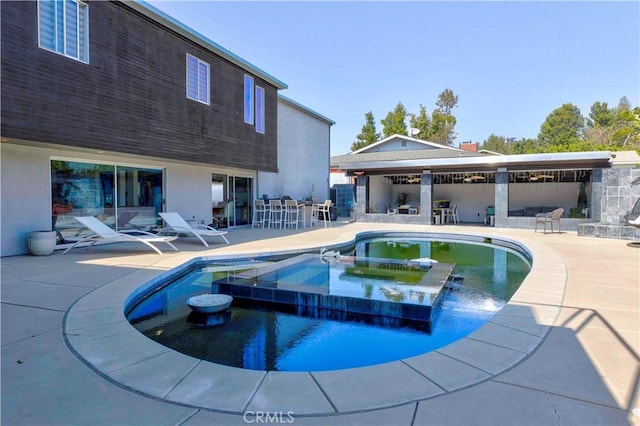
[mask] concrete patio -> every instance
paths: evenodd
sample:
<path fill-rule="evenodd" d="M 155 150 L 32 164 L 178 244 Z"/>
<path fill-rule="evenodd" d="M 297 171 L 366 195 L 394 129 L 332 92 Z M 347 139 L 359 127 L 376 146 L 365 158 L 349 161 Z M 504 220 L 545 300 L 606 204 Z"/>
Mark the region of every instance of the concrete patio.
<path fill-rule="evenodd" d="M 1 258 L 2 288 L 2 423 L 9 425 L 174 425 L 275 423 L 334 425 L 355 424 L 378 425 L 549 425 L 640 425 L 640 418 L 631 412 L 640 406 L 640 249 L 628 247 L 625 240 L 578 237 L 575 232 L 549 233 L 475 226 L 428 226 L 338 222 L 333 227 L 295 230 L 261 229 L 235 229 L 228 234 L 231 245 L 220 244 L 217 238 L 208 250 L 193 239 L 178 240 L 179 252 L 166 251 L 160 257 L 142 244 L 128 243 L 75 250 L 64 256 L 59 251 L 48 257 L 20 256 Z M 163 348 L 141 335 L 123 320 L 122 306 L 126 296 L 137 287 L 193 257 L 270 252 L 303 248 L 319 248 L 352 240 L 357 233 L 369 230 L 406 230 L 487 235 L 520 241 L 534 254 L 534 268 L 508 305 L 486 325 L 465 339 L 428 354 L 378 366 L 332 372 L 288 373 L 238 370 L 196 360 Z M 270 418 L 256 418 L 256 412 L 269 412 Z"/>

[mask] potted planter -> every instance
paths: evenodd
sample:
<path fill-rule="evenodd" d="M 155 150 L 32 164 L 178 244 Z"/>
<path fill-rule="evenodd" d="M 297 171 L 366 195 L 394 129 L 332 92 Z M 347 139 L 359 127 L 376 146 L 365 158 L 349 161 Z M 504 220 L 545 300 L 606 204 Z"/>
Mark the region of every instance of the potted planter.
<path fill-rule="evenodd" d="M 56 231 L 34 231 L 29 233 L 28 240 L 28 244 L 29 250 L 32 255 L 43 256 L 52 254 L 55 248 L 56 244 Z"/>

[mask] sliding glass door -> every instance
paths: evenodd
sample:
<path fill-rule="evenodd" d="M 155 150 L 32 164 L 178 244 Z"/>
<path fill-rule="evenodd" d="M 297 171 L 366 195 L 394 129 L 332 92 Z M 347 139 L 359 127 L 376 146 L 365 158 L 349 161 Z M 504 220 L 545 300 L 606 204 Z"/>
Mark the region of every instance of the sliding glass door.
<path fill-rule="evenodd" d="M 228 189 L 230 198 L 229 213 L 229 222 L 230 226 L 236 226 L 247 225 L 251 223 L 253 191 L 252 186 L 252 178 L 229 176 L 228 179 Z"/>
<path fill-rule="evenodd" d="M 163 190 L 163 170 L 154 169 L 59 160 L 51 160 L 52 228 L 57 231 L 59 243 L 74 240 L 82 231 L 82 227 L 72 216 L 94 216 L 116 230 L 129 229 L 151 230 L 157 223 L 157 214 L 162 210 Z"/>

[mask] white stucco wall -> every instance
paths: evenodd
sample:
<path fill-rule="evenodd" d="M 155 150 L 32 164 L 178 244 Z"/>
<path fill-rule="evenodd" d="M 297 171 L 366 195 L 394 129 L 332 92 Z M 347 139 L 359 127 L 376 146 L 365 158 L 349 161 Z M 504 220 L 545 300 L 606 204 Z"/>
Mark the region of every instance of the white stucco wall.
<path fill-rule="evenodd" d="M 29 232 L 40 230 L 51 230 L 52 225 L 51 210 L 50 166 L 49 153 L 37 148 L 20 147 L 2 142 L 0 150 L 0 188 L 2 201 L 0 207 L 0 233 L 1 237 L 0 256 L 9 256 L 28 252 L 27 241 Z"/>
<path fill-rule="evenodd" d="M 393 185 L 392 185 L 384 180 L 383 176 L 369 176 L 369 204 L 366 209 L 370 213 L 386 213 L 388 204 L 390 204 L 394 207 L 392 200 Z"/>
<path fill-rule="evenodd" d="M 179 212 L 185 219 L 196 219 L 210 224 L 212 214 L 211 177 L 212 173 L 217 173 L 248 177 L 255 177 L 255 171 L 224 169 L 200 165 L 175 163 L 168 161 L 113 153 L 100 155 L 95 153 L 71 151 L 63 147 L 59 149 L 26 146 L 2 143 L 0 155 L 1 161 L 0 189 L 2 197 L 0 230 L 1 242 L 1 257 L 28 253 L 27 238 L 29 232 L 37 230 L 52 230 L 51 203 L 51 181 L 50 162 L 52 158 L 71 161 L 91 162 L 153 168 L 165 170 L 164 192 L 166 203 L 162 210 Z"/>
<path fill-rule="evenodd" d="M 330 173 L 330 187 L 333 187 L 333 185 L 340 184 L 352 184 L 353 182 L 353 178 L 349 176 L 348 176 L 343 172 L 332 172 L 334 173 Z"/>
<path fill-rule="evenodd" d="M 485 211 L 488 205 L 495 205 L 495 187 L 493 183 L 475 183 L 471 184 L 442 184 L 434 185 L 433 194 L 433 200 L 445 199 L 450 201 L 450 206 L 452 209 L 454 205 L 458 205 L 458 215 L 461 222 L 476 223 L 484 222 Z"/>
<path fill-rule="evenodd" d="M 254 188 L 256 175 L 255 171 L 186 164 L 167 163 L 165 175 L 166 189 L 166 211 L 175 211 L 188 220 L 194 219 L 199 223 L 210 224 L 212 220 L 212 210 L 213 204 L 211 183 L 212 173 L 238 177 L 244 177 L 254 179 Z M 251 200 L 257 195 L 252 187 L 253 192 L 250 196 Z"/>
<path fill-rule="evenodd" d="M 282 195 L 288 195 L 295 199 L 304 199 L 311 196 L 313 190 L 316 199 L 321 200 L 329 198 L 330 124 L 319 119 L 279 99 L 278 104 L 278 173 L 258 172 L 257 185 L 257 195 L 267 194 L 271 196 Z"/>
<path fill-rule="evenodd" d="M 580 187 L 580 183 L 576 182 L 567 183 L 549 182 L 543 182 L 539 183 L 509 183 L 509 210 L 516 210 L 523 209 L 527 207 L 557 207 L 564 208 L 566 217 L 571 209 L 576 207 Z M 586 190 L 587 195 L 591 193 L 590 184 L 588 184 Z"/>

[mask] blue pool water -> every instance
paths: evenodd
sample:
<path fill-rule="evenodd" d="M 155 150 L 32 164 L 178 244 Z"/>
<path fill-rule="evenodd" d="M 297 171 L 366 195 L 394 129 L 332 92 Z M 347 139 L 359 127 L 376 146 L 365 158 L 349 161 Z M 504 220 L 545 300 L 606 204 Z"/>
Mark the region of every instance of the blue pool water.
<path fill-rule="evenodd" d="M 401 319 L 244 300 L 236 298 L 230 310 L 217 315 L 205 316 L 193 313 L 185 302 L 192 295 L 211 292 L 212 283 L 239 276 L 251 268 L 219 262 L 195 270 L 147 297 L 127 310 L 127 317 L 136 328 L 150 338 L 187 355 L 225 365 L 258 370 L 297 371 L 316 371 L 349 368 L 377 364 L 414 356 L 445 346 L 476 330 L 504 306 L 531 269 L 527 260 L 517 252 L 494 246 L 454 241 L 438 241 L 412 237 L 408 238 L 376 238 L 357 242 L 351 256 L 403 260 L 429 257 L 443 263 L 456 264 L 452 272 L 462 280 L 448 282 L 429 331 Z M 410 287 L 422 277 L 403 276 L 400 283 L 397 278 L 362 275 L 361 279 L 345 273 L 344 265 L 325 263 L 326 273 L 321 278 L 313 273 L 312 285 L 330 291 L 354 293 L 373 300 L 408 300 L 416 294 Z M 294 275 L 303 281 L 304 271 L 296 270 Z M 291 275 L 280 274 L 291 282 Z"/>

